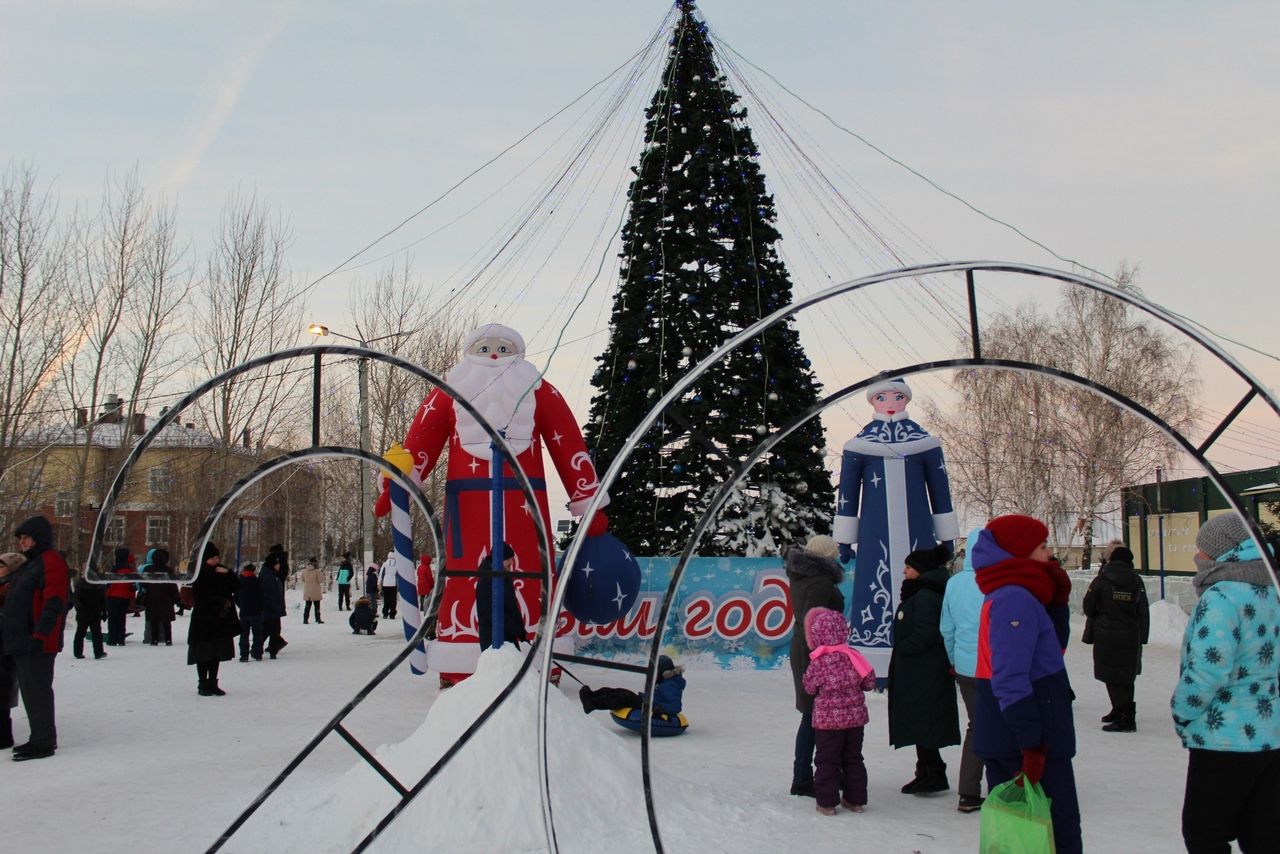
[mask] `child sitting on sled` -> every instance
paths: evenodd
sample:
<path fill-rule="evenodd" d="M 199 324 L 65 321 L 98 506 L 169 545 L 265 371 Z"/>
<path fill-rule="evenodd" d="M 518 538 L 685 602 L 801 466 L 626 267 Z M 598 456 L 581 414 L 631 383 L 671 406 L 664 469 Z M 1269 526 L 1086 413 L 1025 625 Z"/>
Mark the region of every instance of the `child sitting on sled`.
<path fill-rule="evenodd" d="M 684 667 L 675 665 L 669 656 L 661 655 L 658 664 L 658 677 L 654 692 L 654 716 L 676 717 L 682 711 L 682 698 L 686 683 L 683 673 Z M 638 692 L 626 689 L 607 687 L 594 690 L 584 684 L 578 693 L 585 713 L 597 710 L 640 709 L 643 704 L 643 696 Z"/>

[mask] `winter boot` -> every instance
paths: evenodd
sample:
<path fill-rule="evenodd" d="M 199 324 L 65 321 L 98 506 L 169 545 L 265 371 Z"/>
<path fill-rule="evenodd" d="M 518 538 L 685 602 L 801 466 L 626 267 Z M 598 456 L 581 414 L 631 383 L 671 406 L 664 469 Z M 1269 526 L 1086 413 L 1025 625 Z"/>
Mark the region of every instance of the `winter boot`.
<path fill-rule="evenodd" d="M 209 681 L 208 686 L 209 694 L 217 696 L 225 696 L 226 692 L 220 689 L 217 678 Z"/>
<path fill-rule="evenodd" d="M 1100 718 L 1101 723 L 1111 723 L 1116 720 L 1118 713 L 1117 709 L 1113 707 L 1108 713 Z"/>
<path fill-rule="evenodd" d="M 903 786 L 900 791 L 904 794 L 915 794 L 924 777 L 927 775 L 927 766 L 917 761 L 915 775 L 912 780 Z"/>
<path fill-rule="evenodd" d="M 946 776 L 946 766 L 943 764 L 935 766 L 927 766 L 923 769 L 924 773 L 917 778 L 917 783 L 912 793 L 916 795 L 934 794 L 949 790 L 949 785 Z"/>
<path fill-rule="evenodd" d="M 812 797 L 816 797 L 813 781 L 811 780 L 793 782 L 790 788 L 790 794 L 793 796 Z"/>
<path fill-rule="evenodd" d="M 1103 726 L 1102 730 L 1106 732 L 1136 732 L 1136 703 L 1127 703 L 1117 714 L 1116 718 L 1111 722 Z"/>
<path fill-rule="evenodd" d="M 14 742 L 11 719 L 8 717 L 6 711 L 6 716 L 4 720 L 0 722 L 0 749 L 6 749 L 14 746 Z"/>
<path fill-rule="evenodd" d="M 197 693 L 201 696 L 212 696 L 213 693 L 209 686 L 209 680 L 200 680 Z"/>
<path fill-rule="evenodd" d="M 580 701 L 582 705 L 584 713 L 590 713 L 594 711 L 595 707 L 593 702 L 592 691 L 588 686 L 584 685 L 579 690 Z"/>

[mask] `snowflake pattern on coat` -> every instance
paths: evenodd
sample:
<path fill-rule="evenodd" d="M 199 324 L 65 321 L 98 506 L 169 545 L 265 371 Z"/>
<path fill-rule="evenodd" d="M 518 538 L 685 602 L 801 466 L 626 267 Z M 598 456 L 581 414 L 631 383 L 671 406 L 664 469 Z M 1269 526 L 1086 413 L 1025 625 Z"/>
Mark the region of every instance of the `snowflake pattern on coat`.
<path fill-rule="evenodd" d="M 1185 747 L 1230 752 L 1261 752 L 1280 748 L 1280 715 L 1276 711 L 1277 694 L 1280 690 L 1276 651 L 1280 638 L 1280 600 L 1273 589 L 1238 581 L 1220 581 L 1207 589 L 1198 603 L 1186 628 L 1181 653 L 1180 677 L 1170 703 L 1175 728 Z"/>

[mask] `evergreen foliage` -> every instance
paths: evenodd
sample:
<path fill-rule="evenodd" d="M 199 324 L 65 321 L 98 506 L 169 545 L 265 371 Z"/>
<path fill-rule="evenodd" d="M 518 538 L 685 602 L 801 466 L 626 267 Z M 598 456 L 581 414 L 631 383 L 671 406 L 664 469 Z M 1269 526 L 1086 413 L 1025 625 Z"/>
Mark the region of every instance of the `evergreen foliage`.
<path fill-rule="evenodd" d="M 706 25 L 694 17 L 693 2 L 681 2 L 661 84 L 646 112 L 645 145 L 629 191 L 630 213 L 622 233 L 620 284 L 613 301 L 610 341 L 591 380 L 596 392 L 585 436 L 602 472 L 615 459 L 627 437 L 667 389 L 713 349 L 755 321 L 792 301 L 792 284 L 774 246 L 779 239 L 774 202 L 766 188 L 744 109 L 716 65 Z M 695 383 L 642 439 L 611 491 L 610 528 L 639 555 L 673 554 L 684 548 L 702 511 L 721 484 L 761 440 L 817 401 L 819 388 L 792 321 L 777 324 L 725 358 Z M 824 431 L 816 417 L 783 441 L 756 465 L 697 549 L 700 554 L 776 554 L 816 533 L 828 532 L 835 494 L 824 461 Z"/>

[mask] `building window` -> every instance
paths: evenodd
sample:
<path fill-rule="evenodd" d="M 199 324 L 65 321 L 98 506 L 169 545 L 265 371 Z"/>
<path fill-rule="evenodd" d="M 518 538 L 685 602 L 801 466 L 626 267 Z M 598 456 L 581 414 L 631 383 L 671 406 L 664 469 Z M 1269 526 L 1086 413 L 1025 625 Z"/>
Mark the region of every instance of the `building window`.
<path fill-rule="evenodd" d="M 169 541 L 169 525 L 170 521 L 167 516 L 147 516 L 146 543 L 148 546 L 155 545 L 167 545 Z"/>
<path fill-rule="evenodd" d="M 168 466 L 154 466 L 149 469 L 149 491 L 153 494 L 164 494 L 171 491 L 172 478 Z"/>
<path fill-rule="evenodd" d="M 55 517 L 70 517 L 75 515 L 76 507 L 75 493 L 71 492 L 58 492 L 55 497 Z"/>
<path fill-rule="evenodd" d="M 123 516 L 114 516 L 109 522 L 106 529 L 104 537 L 104 543 L 109 546 L 119 546 L 124 544 L 125 540 L 125 520 Z"/>

